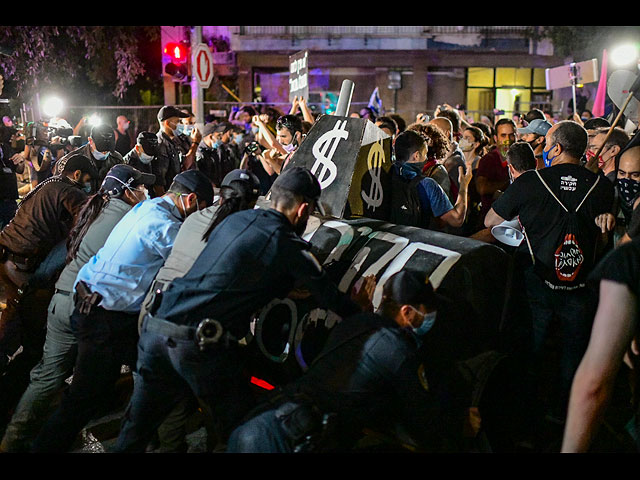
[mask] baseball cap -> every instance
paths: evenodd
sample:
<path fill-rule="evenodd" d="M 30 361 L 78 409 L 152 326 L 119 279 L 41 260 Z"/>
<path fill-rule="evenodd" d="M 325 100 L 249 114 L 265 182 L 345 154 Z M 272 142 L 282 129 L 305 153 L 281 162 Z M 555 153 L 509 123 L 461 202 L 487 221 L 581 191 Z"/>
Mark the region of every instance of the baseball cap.
<path fill-rule="evenodd" d="M 63 172 L 73 172 L 79 170 L 84 173 L 88 173 L 92 178 L 96 178 L 98 174 L 96 169 L 89 158 L 81 154 L 73 154 L 66 160 L 64 165 Z"/>
<path fill-rule="evenodd" d="M 187 118 L 191 115 L 173 106 L 163 106 L 159 111 L 157 117 L 160 122 L 172 117 Z"/>
<path fill-rule="evenodd" d="M 158 152 L 158 138 L 156 134 L 146 131 L 142 131 L 144 132 L 140 132 L 137 138 L 137 144 L 141 145 L 145 153 L 148 155 L 156 156 Z"/>
<path fill-rule="evenodd" d="M 293 166 L 284 170 L 276 179 L 274 184 L 281 188 L 303 196 L 308 199 L 315 200 L 319 199 L 321 192 L 321 187 L 319 182 L 315 176 L 306 168 L 297 166 Z"/>
<path fill-rule="evenodd" d="M 383 296 L 393 299 L 399 305 L 407 304 L 416 306 L 421 304 L 432 307 L 437 307 L 439 303 L 439 297 L 435 292 L 427 276 L 421 275 L 408 270 L 403 270 L 391 276 L 385 283 L 383 289 Z"/>
<path fill-rule="evenodd" d="M 204 125 L 202 132 L 202 136 L 203 138 L 211 134 L 216 132 L 216 128 L 218 127 L 218 123 L 208 123 Z"/>
<path fill-rule="evenodd" d="M 529 123 L 527 127 L 517 129 L 519 134 L 526 134 L 531 133 L 539 135 L 545 136 L 548 131 L 552 126 L 551 123 L 546 120 L 538 119 L 534 119 Z"/>
<path fill-rule="evenodd" d="M 215 132 L 220 132 L 224 133 L 234 128 L 233 124 L 229 122 L 224 121 L 219 123 L 218 124 L 215 129 Z"/>
<path fill-rule="evenodd" d="M 100 124 L 92 128 L 90 136 L 92 138 L 96 148 L 100 152 L 104 152 L 108 151 L 110 152 L 115 150 L 115 135 L 113 129 L 110 125 L 106 124 Z"/>
<path fill-rule="evenodd" d="M 260 182 L 257 176 L 253 173 L 245 169 L 234 169 L 226 175 L 223 179 L 221 183 L 221 187 L 227 187 L 231 185 L 231 182 L 240 181 L 248 183 L 252 188 L 254 194 L 258 194 L 260 190 Z"/>
<path fill-rule="evenodd" d="M 200 201 L 205 201 L 208 207 L 213 204 L 214 191 L 212 183 L 205 174 L 198 170 L 189 170 L 182 172 L 175 176 L 173 181 L 179 183 L 187 188 L 192 192 L 195 193 Z"/>
<path fill-rule="evenodd" d="M 155 183 L 155 175 L 141 172 L 128 164 L 117 164 L 108 171 L 102 183 L 101 188 L 111 195 L 117 195 L 122 193 L 126 187 L 130 187 L 137 186 L 142 184 L 151 185 Z"/>

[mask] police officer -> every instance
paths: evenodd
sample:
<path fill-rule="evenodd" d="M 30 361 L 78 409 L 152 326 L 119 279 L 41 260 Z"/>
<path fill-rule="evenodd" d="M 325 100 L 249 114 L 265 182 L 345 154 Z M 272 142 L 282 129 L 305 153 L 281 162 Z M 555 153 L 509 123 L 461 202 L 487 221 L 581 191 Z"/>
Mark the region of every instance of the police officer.
<path fill-rule="evenodd" d="M 72 384 L 59 407 L 48 420 L 33 443 L 32 450 L 39 452 L 63 452 L 69 450 L 77 435 L 86 424 L 113 395 L 115 384 L 120 374 L 121 365 L 136 365 L 137 321 L 141 303 L 153 279 L 168 256 L 178 231 L 184 219 L 197 210 L 213 203 L 213 186 L 201 172 L 191 170 L 177 175 L 168 192 L 164 196 L 139 203 L 114 227 L 104 245 L 79 271 L 74 284 L 76 305 L 70 321 L 78 342 L 78 351 Z"/>
<path fill-rule="evenodd" d="M 440 449 L 440 441 L 446 434 L 442 424 L 443 416 L 436 396 L 427 390 L 434 387 L 418 367 L 418 352 L 423 336 L 434 326 L 439 301 L 430 283 L 413 272 L 401 271 L 388 278 L 383 287 L 383 297 L 378 313 L 365 312 L 345 319 L 332 328 L 325 346 L 302 377 L 276 392 L 269 408 L 235 429 L 229 440 L 227 451 L 238 453 L 289 453 L 302 451 L 347 450 L 360 438 L 364 427 L 376 430 L 391 427 L 395 422 L 402 423 L 423 449 Z"/>
<path fill-rule="evenodd" d="M 239 160 L 229 145 L 230 139 L 233 133 L 233 125 L 228 122 L 223 122 L 219 124 L 206 124 L 202 133 L 202 140 L 199 145 L 196 154 L 196 164 L 198 169 L 202 171 L 209 177 L 216 187 L 220 187 L 223 179 L 228 173 L 239 166 Z"/>
<path fill-rule="evenodd" d="M 322 305 L 345 317 L 361 309 L 330 282 L 327 274 L 309 251 L 310 245 L 300 238 L 321 192 L 319 181 L 306 168 L 294 167 L 284 172 L 272 186 L 270 208 L 244 210 L 229 216 L 211 232 L 207 244 L 194 265 L 184 276 L 174 279 L 164 292 L 158 304 L 144 320 L 139 345 L 138 380 L 134 386 L 134 390 L 115 450 L 122 452 L 144 451 L 154 431 L 174 406 L 191 391 L 213 412 L 221 398 L 236 398 L 228 386 L 237 381 L 244 358 L 238 341 L 248 334 L 252 316 L 274 298 L 287 296 L 298 282 L 303 282 Z M 230 402 L 224 413 L 228 428 L 245 413 L 240 397 L 237 402 Z"/>
<path fill-rule="evenodd" d="M 139 133 L 136 140 L 136 144 L 123 158 L 124 163 L 131 166 L 142 173 L 153 174 L 153 164 L 159 151 L 158 136 L 150 132 L 144 131 Z M 153 185 L 145 184 L 153 199 L 156 197 Z"/>
<path fill-rule="evenodd" d="M 66 161 L 73 155 L 80 154 L 89 158 L 97 173 L 96 177 L 91 181 L 91 192 L 95 193 L 97 191 L 108 172 L 114 165 L 123 163 L 123 156 L 115 150 L 115 134 L 113 128 L 107 124 L 101 124 L 92 127 L 88 143 L 70 152 L 58 160 L 52 169 L 54 174 L 60 173 L 65 167 Z"/>
<path fill-rule="evenodd" d="M 156 177 L 156 185 L 154 185 L 155 196 L 160 196 L 164 194 L 176 175 L 182 171 L 182 164 L 184 155 L 179 146 L 176 139 L 179 133 L 180 118 L 187 118 L 189 114 L 173 106 L 163 106 L 158 112 L 157 117 L 160 127 L 157 135 L 159 147 L 155 162 L 152 163 L 153 169 L 153 173 Z"/>
<path fill-rule="evenodd" d="M 2 312 L 0 327 L 0 361 L 3 366 L 20 345 L 22 337 L 35 335 L 42 323 L 37 323 L 28 327 L 22 324 L 22 317 L 17 310 L 29 282 L 42 262 L 57 244 L 65 239 L 71 228 L 75 217 L 87 197 L 85 190 L 97 173 L 87 157 L 76 154 L 69 158 L 61 174 L 51 177 L 40 184 L 24 197 L 13 219 L 0 233 L 0 280 L 4 284 L 7 295 L 7 308 Z M 28 315 L 28 320 L 40 320 L 34 315 Z M 33 303 L 23 305 L 33 309 Z M 30 331 L 21 332 L 25 327 Z"/>

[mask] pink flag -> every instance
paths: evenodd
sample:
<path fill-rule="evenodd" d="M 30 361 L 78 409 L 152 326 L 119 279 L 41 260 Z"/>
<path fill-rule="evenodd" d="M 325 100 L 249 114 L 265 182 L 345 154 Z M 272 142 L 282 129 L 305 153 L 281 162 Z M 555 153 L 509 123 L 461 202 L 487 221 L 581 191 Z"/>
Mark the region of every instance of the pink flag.
<path fill-rule="evenodd" d="M 605 114 L 605 101 L 607 85 L 607 52 L 604 48 L 603 53 L 601 71 L 600 76 L 599 83 L 593 105 L 592 112 L 594 117 L 603 117 Z"/>

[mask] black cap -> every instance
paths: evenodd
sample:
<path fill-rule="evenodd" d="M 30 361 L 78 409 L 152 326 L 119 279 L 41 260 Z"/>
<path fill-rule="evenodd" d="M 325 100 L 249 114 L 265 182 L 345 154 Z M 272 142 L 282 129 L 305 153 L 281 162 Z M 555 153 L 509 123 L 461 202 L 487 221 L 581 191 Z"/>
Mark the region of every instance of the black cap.
<path fill-rule="evenodd" d="M 163 106 L 158 113 L 157 117 L 160 122 L 172 117 L 187 118 L 191 115 L 173 106 Z"/>
<path fill-rule="evenodd" d="M 90 135 L 92 139 L 98 152 L 110 152 L 115 150 L 115 134 L 113 129 L 110 125 L 106 124 L 100 124 L 92 128 Z"/>
<path fill-rule="evenodd" d="M 214 122 L 212 123 L 208 123 L 204 125 L 202 132 L 202 136 L 203 138 L 211 134 L 216 132 L 218 125 L 218 124 Z"/>
<path fill-rule="evenodd" d="M 234 127 L 232 123 L 225 121 L 218 123 L 215 129 L 215 132 L 220 132 L 224 133 L 228 131 L 233 129 Z"/>
<path fill-rule="evenodd" d="M 128 164 L 117 164 L 108 171 L 102 183 L 101 188 L 106 191 L 109 195 L 117 195 L 122 194 L 125 188 L 138 186 L 142 184 L 153 185 L 155 181 L 155 175 L 141 172 Z"/>
<path fill-rule="evenodd" d="M 438 303 L 438 297 L 435 293 L 433 287 L 426 276 L 407 270 L 403 270 L 391 276 L 385 283 L 383 289 L 383 296 L 392 299 L 399 305 L 410 305 L 417 306 L 421 304 L 431 307 L 437 307 Z"/>
<path fill-rule="evenodd" d="M 88 173 L 91 177 L 95 179 L 98 175 L 97 171 L 89 158 L 81 154 L 74 154 L 66 160 L 63 170 L 63 173 L 67 173 L 72 172 L 79 170 L 84 173 Z"/>
<path fill-rule="evenodd" d="M 195 193 L 200 201 L 205 201 L 208 207 L 213 204 L 214 191 L 212 183 L 205 174 L 198 170 L 187 170 L 175 176 L 173 181 L 179 183 L 184 186 L 192 192 Z"/>
<path fill-rule="evenodd" d="M 226 175 L 223 179 L 221 183 L 221 187 L 226 187 L 230 186 L 231 182 L 238 181 L 244 182 L 250 185 L 252 189 L 254 194 L 258 194 L 260 190 L 260 182 L 257 176 L 253 173 L 245 169 L 234 169 Z"/>
<path fill-rule="evenodd" d="M 158 152 L 158 146 L 159 144 L 157 135 L 148 131 L 140 132 L 137 138 L 137 144 L 141 145 L 144 152 L 148 155 L 156 156 Z"/>
<path fill-rule="evenodd" d="M 318 201 L 321 193 L 321 187 L 319 182 L 315 176 L 307 169 L 303 167 L 295 166 L 286 169 L 278 176 L 274 183 L 278 187 L 292 192 L 301 195 L 307 199 Z"/>

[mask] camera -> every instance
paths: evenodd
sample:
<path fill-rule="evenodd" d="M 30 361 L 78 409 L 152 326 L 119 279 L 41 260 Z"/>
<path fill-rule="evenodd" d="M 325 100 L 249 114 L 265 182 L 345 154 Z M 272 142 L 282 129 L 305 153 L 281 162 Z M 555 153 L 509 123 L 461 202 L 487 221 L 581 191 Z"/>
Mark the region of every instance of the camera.
<path fill-rule="evenodd" d="M 250 143 L 245 147 L 245 153 L 246 153 L 253 155 L 257 153 L 260 148 L 259 144 L 254 141 Z"/>
<path fill-rule="evenodd" d="M 40 147 L 47 147 L 54 153 L 68 145 L 77 146 L 81 146 L 80 137 L 73 135 L 73 129 L 64 127 L 52 127 L 41 121 L 36 122 L 28 122 L 24 130 L 25 141 L 27 145 L 32 145 Z M 59 141 L 53 143 L 52 140 L 58 136 Z"/>

